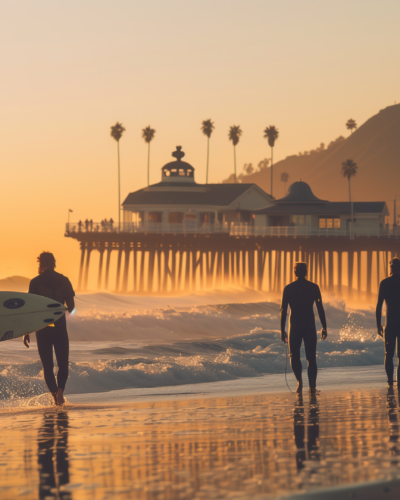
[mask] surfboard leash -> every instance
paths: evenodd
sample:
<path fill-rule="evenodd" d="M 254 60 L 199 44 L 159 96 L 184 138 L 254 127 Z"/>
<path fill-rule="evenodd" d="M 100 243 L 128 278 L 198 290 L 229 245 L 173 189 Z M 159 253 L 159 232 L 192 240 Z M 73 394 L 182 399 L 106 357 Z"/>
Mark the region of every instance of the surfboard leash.
<path fill-rule="evenodd" d="M 285 343 L 285 353 L 286 357 L 285 368 L 285 378 L 286 384 L 289 390 L 292 394 L 296 394 L 290 389 L 290 387 L 287 380 L 287 372 L 288 354 L 288 346 L 286 342 Z"/>

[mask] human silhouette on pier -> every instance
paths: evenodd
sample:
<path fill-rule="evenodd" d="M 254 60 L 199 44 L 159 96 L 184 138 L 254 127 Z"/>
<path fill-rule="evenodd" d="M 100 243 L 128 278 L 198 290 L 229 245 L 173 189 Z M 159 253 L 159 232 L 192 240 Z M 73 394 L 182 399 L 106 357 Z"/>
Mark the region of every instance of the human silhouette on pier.
<path fill-rule="evenodd" d="M 79 220 L 78 225 L 78 231 L 81 232 L 82 230 L 83 224 L 81 220 Z"/>
<path fill-rule="evenodd" d="M 86 219 L 84 225 L 85 223 L 85 231 L 88 232 L 89 228 L 89 221 L 90 220 Z"/>
<path fill-rule="evenodd" d="M 110 230 L 113 231 L 113 226 L 114 222 L 112 218 L 110 218 L 109 222 Z"/>
<path fill-rule="evenodd" d="M 308 364 L 308 374 L 310 393 L 316 393 L 316 387 L 317 369 L 316 358 L 317 336 L 313 306 L 315 302 L 322 326 L 321 337 L 324 341 L 327 336 L 327 328 L 325 314 L 322 302 L 321 292 L 318 285 L 307 280 L 307 264 L 302 262 L 296 262 L 294 269 L 297 280 L 286 286 L 283 292 L 281 311 L 281 339 L 284 343 L 287 342 L 286 326 L 287 308 L 290 307 L 290 323 L 288 343 L 292 369 L 298 382 L 297 393 L 301 393 L 303 388 L 302 375 L 302 365 L 300 357 L 300 350 L 303 340 Z"/>
<path fill-rule="evenodd" d="M 392 387 L 394 382 L 393 373 L 394 369 L 393 362 L 397 340 L 397 355 L 398 361 L 397 376 L 398 388 L 399 390 L 400 362 L 399 349 L 400 327 L 400 259 L 396 257 L 390 261 L 390 276 L 382 281 L 381 280 L 376 311 L 376 316 L 378 335 L 384 338 L 385 352 L 385 368 L 387 375 L 388 388 Z M 381 319 L 383 302 L 386 302 L 386 323 L 384 330 Z"/>

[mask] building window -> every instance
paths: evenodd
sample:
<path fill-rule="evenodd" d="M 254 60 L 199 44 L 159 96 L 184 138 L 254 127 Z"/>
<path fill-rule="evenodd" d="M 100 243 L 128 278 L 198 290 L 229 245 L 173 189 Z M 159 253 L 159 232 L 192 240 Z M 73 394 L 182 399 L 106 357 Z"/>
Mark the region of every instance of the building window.
<path fill-rule="evenodd" d="M 191 222 L 196 223 L 197 219 L 197 214 L 195 213 L 185 213 L 184 218 L 185 222 Z"/>
<path fill-rule="evenodd" d="M 305 216 L 303 215 L 293 215 L 293 222 L 296 226 L 300 226 L 305 224 Z"/>
<path fill-rule="evenodd" d="M 169 212 L 168 215 L 168 223 L 182 223 L 183 221 L 183 215 L 185 215 L 181 212 Z"/>
<path fill-rule="evenodd" d="M 331 228 L 339 229 L 340 227 L 340 218 L 319 218 L 319 228 L 324 229 L 333 229 Z"/>
<path fill-rule="evenodd" d="M 149 221 L 156 223 L 161 223 L 162 221 L 162 212 L 149 212 L 148 217 Z"/>

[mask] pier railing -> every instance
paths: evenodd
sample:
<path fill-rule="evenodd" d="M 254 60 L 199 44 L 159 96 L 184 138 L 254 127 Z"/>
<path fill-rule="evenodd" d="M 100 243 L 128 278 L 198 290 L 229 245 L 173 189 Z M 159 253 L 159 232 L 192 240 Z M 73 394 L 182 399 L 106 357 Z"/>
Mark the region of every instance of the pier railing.
<path fill-rule="evenodd" d="M 356 227 L 351 231 L 345 228 L 314 228 L 307 226 L 259 226 L 246 223 L 226 223 L 200 224 L 193 221 L 174 224 L 149 222 L 147 223 L 121 223 L 120 228 L 117 224 L 91 223 L 87 224 L 71 223 L 66 223 L 66 234 L 69 236 L 75 236 L 79 233 L 138 233 L 203 234 L 220 234 L 224 233 L 233 236 L 264 236 L 285 238 L 286 237 L 346 237 L 350 238 L 367 237 L 392 238 L 400 239 L 400 228 L 394 227 L 385 228 L 369 227 Z"/>

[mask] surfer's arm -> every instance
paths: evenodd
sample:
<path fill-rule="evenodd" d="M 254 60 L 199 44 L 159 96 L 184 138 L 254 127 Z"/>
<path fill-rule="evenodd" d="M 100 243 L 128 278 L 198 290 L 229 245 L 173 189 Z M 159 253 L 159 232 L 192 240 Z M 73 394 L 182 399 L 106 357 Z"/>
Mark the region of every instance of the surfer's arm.
<path fill-rule="evenodd" d="M 381 282 L 379 289 L 378 300 L 376 310 L 376 319 L 377 325 L 378 335 L 383 336 L 382 317 L 382 308 L 384 300 L 384 295 L 382 283 Z"/>
<path fill-rule="evenodd" d="M 288 295 L 287 288 L 285 287 L 282 298 L 281 309 L 280 309 L 281 331 L 281 339 L 284 343 L 287 337 L 286 332 L 286 323 L 288 304 Z"/>
<path fill-rule="evenodd" d="M 69 313 L 73 313 L 72 312 L 75 308 L 75 306 L 74 297 L 70 297 L 66 299 L 66 303 Z"/>
<path fill-rule="evenodd" d="M 31 335 L 27 334 L 23 336 L 23 342 L 26 347 L 29 348 L 30 340 L 30 336 Z"/>
<path fill-rule="evenodd" d="M 323 339 L 326 338 L 327 334 L 326 332 L 327 328 L 326 318 L 324 308 L 322 302 L 322 298 L 321 293 L 319 288 L 318 286 L 318 290 L 317 295 L 315 301 L 320 321 L 321 322 L 323 331 L 321 335 Z"/>

